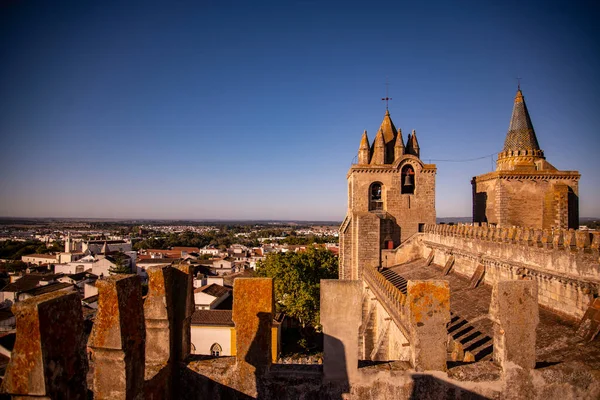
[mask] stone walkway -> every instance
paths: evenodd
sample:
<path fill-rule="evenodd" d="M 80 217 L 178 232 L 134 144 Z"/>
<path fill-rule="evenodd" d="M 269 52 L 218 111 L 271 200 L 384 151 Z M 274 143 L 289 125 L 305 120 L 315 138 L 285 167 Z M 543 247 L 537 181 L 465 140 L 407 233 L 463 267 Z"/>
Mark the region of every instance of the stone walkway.
<path fill-rule="evenodd" d="M 443 276 L 443 267 L 433 264 L 426 266 L 426 260 L 421 259 L 387 269 L 382 273 L 402 291 L 406 292 L 406 280 L 422 280 L 441 279 L 449 281 L 451 293 L 450 301 L 451 315 L 451 321 L 448 327 L 448 333 L 463 344 L 465 351 L 469 351 L 474 354 L 476 362 L 490 360 L 492 356 L 493 323 L 488 319 L 488 313 L 491 296 L 491 286 L 483 284 L 473 290 L 469 288 L 469 277 L 465 277 L 452 272 L 448 276 Z M 586 343 L 576 336 L 576 325 L 547 310 L 540 308 L 540 322 L 537 329 L 536 354 L 539 368 L 569 361 L 582 362 L 594 369 L 600 369 L 600 337 L 590 343 Z"/>

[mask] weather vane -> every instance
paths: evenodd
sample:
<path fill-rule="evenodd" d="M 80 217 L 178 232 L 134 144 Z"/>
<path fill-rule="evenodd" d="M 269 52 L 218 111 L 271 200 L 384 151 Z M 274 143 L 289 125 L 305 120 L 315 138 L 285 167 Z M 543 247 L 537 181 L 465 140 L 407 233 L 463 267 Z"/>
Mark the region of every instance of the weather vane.
<path fill-rule="evenodd" d="M 385 82 L 386 88 L 386 97 L 381 99 L 382 101 L 386 101 L 386 111 L 390 111 L 388 109 L 389 104 L 389 100 L 392 100 L 392 98 L 389 98 L 388 89 L 389 91 L 389 82 L 386 76 L 386 84 Z"/>
<path fill-rule="evenodd" d="M 522 78 L 520 77 L 515 78 L 517 79 L 518 85 L 518 90 L 520 90 L 520 82 Z"/>

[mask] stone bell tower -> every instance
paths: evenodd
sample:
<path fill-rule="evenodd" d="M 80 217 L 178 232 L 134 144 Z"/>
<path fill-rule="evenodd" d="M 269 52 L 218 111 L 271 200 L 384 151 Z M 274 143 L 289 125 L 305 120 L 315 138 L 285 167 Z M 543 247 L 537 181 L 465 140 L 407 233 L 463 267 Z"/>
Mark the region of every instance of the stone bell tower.
<path fill-rule="evenodd" d="M 539 145 L 524 98 L 522 91 L 518 88 L 514 101 L 512 116 L 503 149 L 498 155 L 496 171 L 474 177 L 471 182 L 473 194 L 473 221 L 508 226 L 520 226 L 540 229 L 559 228 L 578 228 L 579 217 L 578 206 L 578 181 L 581 175 L 576 171 L 559 171 L 545 159 L 544 154 Z"/>
<path fill-rule="evenodd" d="M 382 250 L 395 248 L 422 228 L 424 224 L 434 224 L 436 220 L 435 205 L 435 184 L 436 166 L 432 164 L 424 164 L 420 158 L 420 149 L 415 131 L 409 134 L 405 145 L 401 130 L 397 130 L 391 119 L 389 111 L 387 111 L 371 145 L 366 131 L 363 133 L 358 152 L 357 163 L 352 165 L 347 175 L 348 187 L 348 207 L 346 217 L 340 228 L 340 279 L 360 279 L 364 267 L 378 267 L 382 261 Z"/>

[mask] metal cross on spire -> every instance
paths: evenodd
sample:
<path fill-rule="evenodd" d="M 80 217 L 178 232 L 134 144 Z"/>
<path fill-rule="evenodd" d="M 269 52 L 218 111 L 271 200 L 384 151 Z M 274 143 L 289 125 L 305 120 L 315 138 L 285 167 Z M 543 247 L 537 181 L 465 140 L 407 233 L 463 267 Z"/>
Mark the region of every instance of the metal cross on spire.
<path fill-rule="evenodd" d="M 515 78 L 517 79 L 518 85 L 518 90 L 520 90 L 520 82 L 522 78 L 520 77 Z"/>
<path fill-rule="evenodd" d="M 382 101 L 386 101 L 386 111 L 390 111 L 388 109 L 389 104 L 389 100 L 392 100 L 392 98 L 390 98 L 388 93 L 389 87 L 389 82 L 387 78 L 386 79 L 386 84 L 385 82 L 386 88 L 386 97 L 381 99 Z"/>

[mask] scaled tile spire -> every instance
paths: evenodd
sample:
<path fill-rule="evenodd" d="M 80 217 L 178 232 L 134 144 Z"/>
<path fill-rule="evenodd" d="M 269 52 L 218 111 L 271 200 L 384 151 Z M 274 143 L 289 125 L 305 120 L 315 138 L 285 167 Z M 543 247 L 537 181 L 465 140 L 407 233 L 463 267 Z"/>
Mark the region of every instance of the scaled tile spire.
<path fill-rule="evenodd" d="M 503 151 L 536 150 L 540 150 L 539 144 L 532 124 L 522 92 L 519 87 L 515 98 L 512 115 L 507 135 L 505 141 Z"/>

